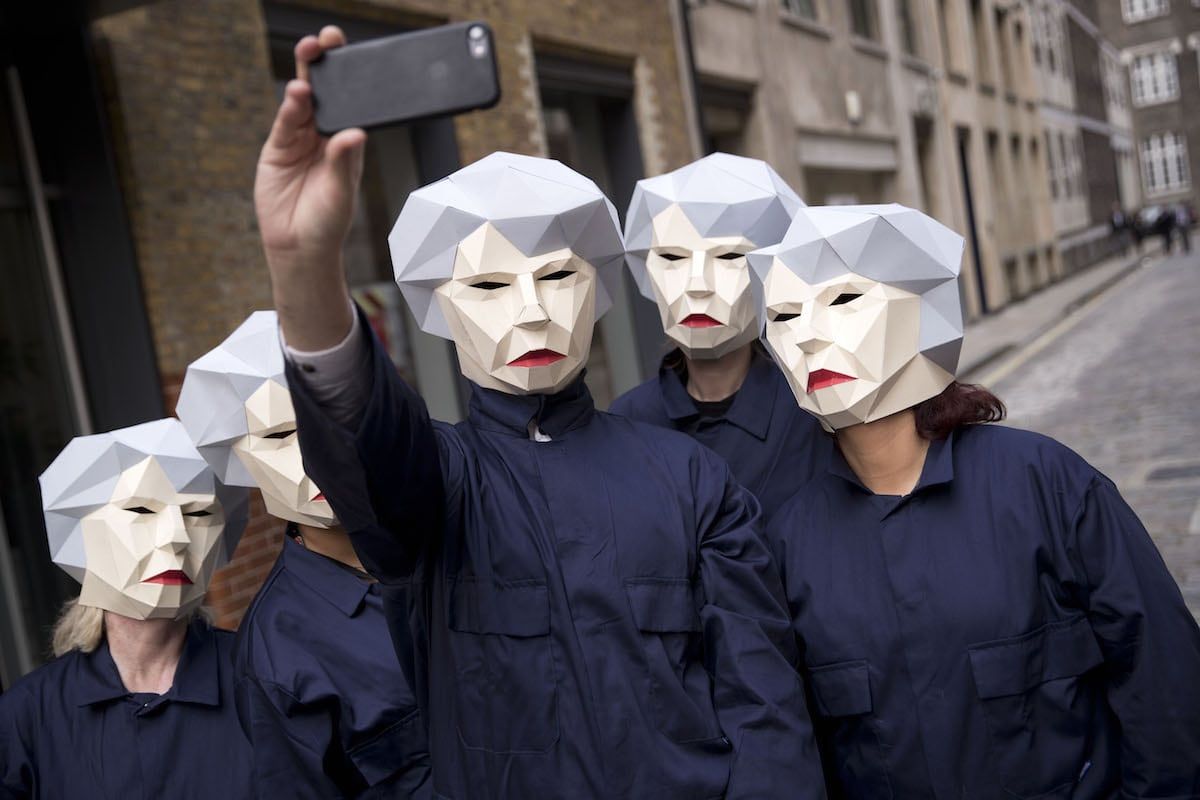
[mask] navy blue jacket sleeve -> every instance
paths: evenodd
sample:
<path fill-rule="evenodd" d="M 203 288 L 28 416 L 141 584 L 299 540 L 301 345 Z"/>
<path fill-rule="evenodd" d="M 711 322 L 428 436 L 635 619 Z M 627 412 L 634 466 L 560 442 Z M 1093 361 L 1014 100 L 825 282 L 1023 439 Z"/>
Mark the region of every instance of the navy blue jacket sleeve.
<path fill-rule="evenodd" d="M 1122 732 L 1122 797 L 1191 798 L 1200 796 L 1200 631 L 1146 529 L 1109 480 L 1097 475 L 1085 493 L 1072 527 L 1072 540 L 1067 544 L 1082 574 L 1090 624 L 1100 644 L 1105 660 L 1109 703 L 1119 719 Z"/>
<path fill-rule="evenodd" d="M 15 800 L 35 797 L 37 792 L 36 771 L 32 760 L 31 747 L 28 737 L 35 728 L 29 712 L 28 694 L 18 687 L 0 695 L 0 797 L 4 800 Z"/>
<path fill-rule="evenodd" d="M 755 797 L 825 798 L 819 757 L 799 675 L 794 668 L 794 644 L 786 600 L 773 560 L 758 531 L 759 509 L 754 497 L 736 483 L 727 467 L 702 447 L 695 479 L 697 498 L 715 498 L 698 509 L 701 534 L 699 553 L 699 575 L 702 599 L 699 610 L 705 644 L 706 666 L 714 680 L 715 705 L 724 733 L 733 743 L 735 755 L 726 797 L 730 799 Z"/>
<path fill-rule="evenodd" d="M 371 371 L 369 400 L 356 430 L 349 430 L 330 419 L 307 390 L 303 377 L 290 361 L 286 370 L 297 417 L 297 428 L 306 471 L 326 495 L 367 571 L 385 583 L 403 583 L 410 579 L 423 553 L 440 539 L 444 522 L 443 460 L 454 462 L 431 423 L 423 400 L 400 377 L 364 317 L 359 316 L 367 341 L 364 369 Z"/>
<path fill-rule="evenodd" d="M 253 747 L 253 796 L 259 798 L 274 798 L 284 794 L 290 797 L 333 798 L 342 796 L 338 788 L 325 773 L 324 760 L 331 743 L 335 723 L 327 709 L 303 705 L 281 687 L 248 679 L 238 680 L 235 690 L 239 720 Z"/>

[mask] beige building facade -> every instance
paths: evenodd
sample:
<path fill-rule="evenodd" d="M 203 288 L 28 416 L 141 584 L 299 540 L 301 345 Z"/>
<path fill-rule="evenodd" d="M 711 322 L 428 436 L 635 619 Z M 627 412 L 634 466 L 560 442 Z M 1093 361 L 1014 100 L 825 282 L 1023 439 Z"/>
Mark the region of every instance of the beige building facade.
<path fill-rule="evenodd" d="M 965 307 L 971 317 L 997 309 L 1045 284 L 1060 273 L 1028 44 L 1028 20 L 1024 7 L 974 0 L 708 0 L 691 13 L 698 87 L 709 147 L 761 157 L 773 164 L 809 203 L 898 202 L 921 208 L 968 237 L 963 283 Z"/>

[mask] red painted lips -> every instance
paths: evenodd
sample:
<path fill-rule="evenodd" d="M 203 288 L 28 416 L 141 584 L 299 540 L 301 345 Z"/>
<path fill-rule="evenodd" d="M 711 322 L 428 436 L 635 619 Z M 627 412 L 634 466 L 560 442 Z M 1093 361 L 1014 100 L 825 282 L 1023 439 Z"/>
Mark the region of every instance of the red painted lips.
<path fill-rule="evenodd" d="M 829 370 L 823 369 L 809 373 L 807 392 L 812 393 L 817 390 L 850 381 L 855 380 L 853 376 L 846 375 Z"/>
<path fill-rule="evenodd" d="M 721 326 L 723 324 L 711 317 L 705 314 L 692 314 L 682 320 L 680 324 L 686 327 L 693 328 L 705 328 Z"/>
<path fill-rule="evenodd" d="M 565 358 L 565 355 L 546 349 L 541 349 L 530 351 L 508 363 L 508 366 L 522 367 L 529 368 L 547 366 Z"/>
<path fill-rule="evenodd" d="M 181 570 L 168 570 L 145 580 L 144 582 L 165 585 L 189 585 L 194 582 Z"/>

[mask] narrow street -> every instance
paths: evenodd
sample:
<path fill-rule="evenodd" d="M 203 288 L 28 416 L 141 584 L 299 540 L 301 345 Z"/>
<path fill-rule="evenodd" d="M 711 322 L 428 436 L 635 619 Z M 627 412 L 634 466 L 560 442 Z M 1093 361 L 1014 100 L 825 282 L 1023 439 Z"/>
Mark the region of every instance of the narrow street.
<path fill-rule="evenodd" d="M 1150 264 L 1121 279 L 1052 329 L 979 377 L 1008 404 L 1011 425 L 1046 433 L 1073 448 L 1116 482 L 1152 535 L 1194 614 L 1200 615 L 1200 255 L 1195 251 Z"/>

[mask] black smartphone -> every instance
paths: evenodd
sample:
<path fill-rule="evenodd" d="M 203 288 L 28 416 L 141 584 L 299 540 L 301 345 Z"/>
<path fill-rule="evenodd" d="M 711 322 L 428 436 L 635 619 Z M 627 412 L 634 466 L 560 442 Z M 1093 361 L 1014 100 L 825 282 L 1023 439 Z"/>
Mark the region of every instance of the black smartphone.
<path fill-rule="evenodd" d="M 366 129 L 489 107 L 499 102 L 500 90 L 492 31 L 482 22 L 465 22 L 370 40 L 330 50 L 310 66 L 310 81 L 313 89 L 316 127 L 327 136 L 345 128 L 358 127 Z"/>

